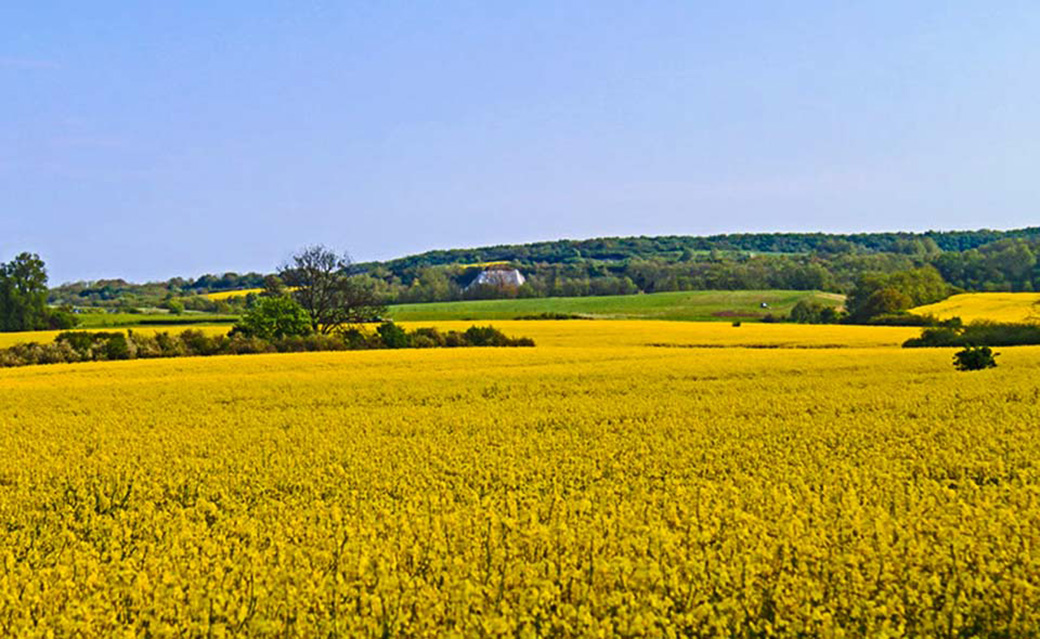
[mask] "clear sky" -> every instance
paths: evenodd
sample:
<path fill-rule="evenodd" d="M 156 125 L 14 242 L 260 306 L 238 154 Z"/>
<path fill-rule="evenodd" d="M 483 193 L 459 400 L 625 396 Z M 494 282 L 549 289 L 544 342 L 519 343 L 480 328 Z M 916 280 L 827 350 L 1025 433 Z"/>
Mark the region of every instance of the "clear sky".
<path fill-rule="evenodd" d="M 351 252 L 357 260 L 388 258 L 429 249 L 562 238 L 787 230 L 853 231 L 1015 227 L 1040 224 L 1040 4 L 1036 0 L 966 1 L 617 1 L 330 2 L 242 0 L 164 2 L 10 0 L 0 3 L 0 261 L 24 249 L 41 253 L 55 282 L 120 276 L 138 281 L 225 271 L 271 270 L 301 244 L 322 243 Z"/>

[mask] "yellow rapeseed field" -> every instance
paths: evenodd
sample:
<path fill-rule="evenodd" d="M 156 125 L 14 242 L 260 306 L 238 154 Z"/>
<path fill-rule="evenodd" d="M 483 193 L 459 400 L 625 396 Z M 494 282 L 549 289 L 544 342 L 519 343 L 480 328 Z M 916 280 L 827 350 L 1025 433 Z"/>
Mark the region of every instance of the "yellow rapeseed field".
<path fill-rule="evenodd" d="M 937 303 L 915 308 L 911 312 L 922 315 L 933 315 L 941 319 L 946 319 L 957 316 L 966 322 L 981 320 L 1008 322 L 1040 321 L 1040 293 L 968 293 L 953 296 Z"/>
<path fill-rule="evenodd" d="M 254 288 L 250 289 L 243 289 L 215 292 L 206 294 L 203 296 L 213 301 L 219 301 L 239 297 L 244 297 L 250 294 L 258 294 L 264 290 L 261 288 Z"/>
<path fill-rule="evenodd" d="M 225 324 L 178 325 L 133 327 L 129 329 L 142 334 L 153 334 L 161 332 L 167 332 L 172 334 L 179 333 L 185 330 L 199 330 L 208 335 L 226 334 L 230 329 L 229 325 Z M 56 336 L 63 331 L 59 330 L 49 330 L 45 331 L 15 332 L 0 332 L 0 348 L 6 348 L 16 344 L 29 342 L 44 343 L 53 342 Z M 89 332 L 124 332 L 128 329 L 120 328 L 75 329 Z"/>
<path fill-rule="evenodd" d="M 911 329 L 570 321 L 497 323 L 509 334 L 534 336 L 537 348 L 403 350 L 149 360 L 0 369 L 0 636 L 299 637 L 635 636 L 1026 637 L 1040 632 L 1040 348 L 1003 348 L 998 369 L 957 373 L 947 349 L 898 349 Z"/>

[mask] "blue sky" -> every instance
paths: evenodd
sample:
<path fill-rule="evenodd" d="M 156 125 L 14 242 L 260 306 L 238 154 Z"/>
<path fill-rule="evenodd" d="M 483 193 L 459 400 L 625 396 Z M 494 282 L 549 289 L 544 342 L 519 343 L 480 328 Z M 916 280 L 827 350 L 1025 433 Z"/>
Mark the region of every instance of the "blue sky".
<path fill-rule="evenodd" d="M 1016 227 L 1040 223 L 1040 5 L 1035 2 L 566 2 L 193 2 L 40 1 L 0 3 L 0 260 L 30 249 L 46 259 L 54 282 L 120 276 L 139 281 L 226 271 L 270 270 L 301 245 L 320 242 L 349 252 L 358 260 L 388 258 L 429 249 L 571 237 L 799 230 L 849 231 Z"/>

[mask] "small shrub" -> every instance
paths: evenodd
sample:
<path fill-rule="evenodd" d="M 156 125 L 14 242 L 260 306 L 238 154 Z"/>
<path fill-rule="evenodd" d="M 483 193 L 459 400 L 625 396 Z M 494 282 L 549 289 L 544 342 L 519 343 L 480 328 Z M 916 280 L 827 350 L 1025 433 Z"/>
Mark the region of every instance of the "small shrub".
<path fill-rule="evenodd" d="M 443 347 L 445 344 L 445 337 L 435 328 L 430 327 L 428 328 L 417 328 L 412 333 L 412 338 L 413 346 L 417 346 L 416 341 L 420 340 L 429 347 Z"/>
<path fill-rule="evenodd" d="M 206 356 L 216 354 L 219 347 L 215 340 L 208 337 L 200 330 L 186 330 L 181 333 L 179 340 L 183 343 L 184 350 L 186 355 L 201 356 Z"/>
<path fill-rule="evenodd" d="M 131 352 L 130 345 L 126 336 L 122 333 L 113 333 L 105 342 L 103 348 L 105 359 L 110 360 L 125 360 L 131 358 Z"/>
<path fill-rule="evenodd" d="M 437 342 L 428 336 L 424 335 L 413 335 L 411 338 L 411 344 L 412 348 L 434 348 L 438 346 Z"/>
<path fill-rule="evenodd" d="M 384 322 L 377 327 L 377 332 L 384 346 L 392 349 L 405 348 L 409 346 L 410 340 L 406 331 L 392 322 Z"/>
<path fill-rule="evenodd" d="M 235 335 L 228 340 L 227 347 L 228 354 L 238 355 L 243 354 L 254 354 L 271 352 L 275 350 L 270 342 L 254 337 L 248 337 L 241 335 Z"/>
<path fill-rule="evenodd" d="M 53 330 L 63 330 L 75 327 L 79 323 L 79 319 L 70 309 L 63 308 L 59 309 L 49 309 L 46 320 L 49 328 Z"/>
<path fill-rule="evenodd" d="M 810 324 L 827 324 L 836 323 L 840 318 L 838 312 L 832 307 L 826 305 L 821 302 L 813 300 L 801 300 L 792 308 L 788 320 L 795 323 Z"/>
<path fill-rule="evenodd" d="M 159 332 L 154 337 L 159 353 L 158 357 L 173 357 L 182 356 L 186 354 L 183 342 L 179 339 L 172 336 L 167 332 Z"/>
<path fill-rule="evenodd" d="M 341 337 L 345 343 L 348 350 L 359 350 L 369 348 L 369 340 L 363 332 L 356 328 L 349 328 L 341 333 Z"/>
<path fill-rule="evenodd" d="M 961 371 L 973 371 L 996 367 L 997 365 L 995 358 L 1000 353 L 995 353 L 987 346 L 968 346 L 964 350 L 957 352 L 954 356 L 954 364 L 957 369 Z"/>

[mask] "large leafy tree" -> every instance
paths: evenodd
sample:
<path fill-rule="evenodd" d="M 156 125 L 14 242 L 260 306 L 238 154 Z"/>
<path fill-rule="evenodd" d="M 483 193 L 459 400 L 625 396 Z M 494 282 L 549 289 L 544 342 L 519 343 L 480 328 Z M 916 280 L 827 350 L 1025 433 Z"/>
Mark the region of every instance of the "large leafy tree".
<path fill-rule="evenodd" d="M 49 328 L 49 310 L 46 303 L 48 294 L 46 269 L 44 263 L 38 255 L 25 252 L 15 257 L 11 262 L 0 264 L 0 331 L 25 331 Z"/>
<path fill-rule="evenodd" d="M 258 297 L 253 307 L 248 310 L 234 327 L 232 332 L 265 339 L 273 339 L 291 336 L 302 336 L 310 333 L 312 328 L 308 314 L 295 300 L 285 296 L 278 296 Z"/>
<path fill-rule="evenodd" d="M 846 305 L 850 315 L 855 321 L 864 321 L 880 315 L 904 311 L 912 307 L 932 303 L 945 298 L 950 292 L 949 286 L 933 266 L 925 266 L 919 268 L 895 272 L 890 274 L 868 273 L 859 276 L 855 287 L 849 294 Z"/>
<path fill-rule="evenodd" d="M 386 310 L 365 278 L 350 274 L 352 263 L 348 255 L 339 255 L 324 246 L 317 245 L 305 248 L 279 269 L 279 277 L 292 292 L 292 297 L 308 312 L 313 331 L 326 334 L 341 330 L 350 325 L 377 320 Z"/>

